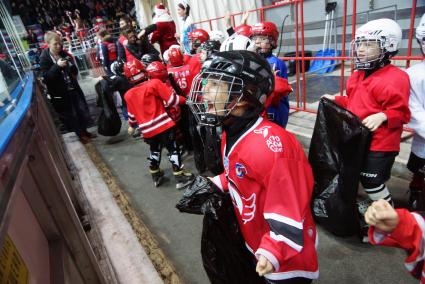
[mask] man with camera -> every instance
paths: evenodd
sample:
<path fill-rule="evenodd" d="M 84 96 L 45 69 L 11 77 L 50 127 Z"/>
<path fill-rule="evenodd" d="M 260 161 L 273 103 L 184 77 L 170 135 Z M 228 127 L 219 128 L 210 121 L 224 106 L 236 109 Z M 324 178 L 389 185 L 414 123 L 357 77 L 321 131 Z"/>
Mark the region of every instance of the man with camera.
<path fill-rule="evenodd" d="M 45 34 L 45 41 L 48 45 L 48 48 L 44 49 L 40 57 L 40 63 L 42 76 L 47 87 L 51 102 L 61 121 L 69 131 L 75 132 L 83 144 L 89 143 L 91 139 L 96 137 L 96 135 L 89 133 L 86 128 L 90 119 L 88 107 L 85 98 L 84 94 L 79 85 L 77 79 L 78 70 L 71 55 L 64 50 L 62 40 L 60 36 L 52 31 Z"/>

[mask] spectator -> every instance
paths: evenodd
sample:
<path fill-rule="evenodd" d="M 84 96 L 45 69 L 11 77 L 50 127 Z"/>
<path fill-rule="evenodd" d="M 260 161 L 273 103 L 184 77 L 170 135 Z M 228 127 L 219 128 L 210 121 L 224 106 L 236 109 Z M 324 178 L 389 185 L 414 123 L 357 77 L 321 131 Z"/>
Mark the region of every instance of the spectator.
<path fill-rule="evenodd" d="M 44 41 L 48 44 L 48 48 L 44 49 L 40 57 L 40 61 L 42 76 L 49 92 L 54 109 L 56 110 L 60 119 L 63 123 L 70 131 L 74 131 L 80 139 L 82 143 L 89 143 L 91 139 L 97 137 L 87 131 L 87 125 L 90 118 L 87 104 L 83 93 L 78 83 L 77 78 L 78 71 L 75 65 L 75 61 L 63 48 L 63 44 L 60 36 L 53 32 L 46 32 Z"/>
<path fill-rule="evenodd" d="M 125 62 L 131 62 L 135 59 L 140 60 L 144 54 L 160 54 L 148 41 L 146 37 L 142 37 L 141 39 L 137 39 L 136 33 L 133 29 L 128 29 L 125 33 L 126 40 L 124 43 L 125 52 L 119 50 L 120 56 L 123 60 L 125 55 Z"/>
<path fill-rule="evenodd" d="M 117 50 L 116 46 L 115 41 L 106 30 L 102 30 L 100 31 L 99 31 L 97 35 L 98 35 L 99 42 L 97 46 L 97 50 L 98 56 L 104 68 L 106 73 L 109 77 L 113 75 L 110 68 L 112 63 L 117 60 Z"/>
<path fill-rule="evenodd" d="M 190 50 L 189 39 L 188 37 L 189 33 L 193 31 L 195 27 L 193 24 L 193 20 L 190 16 L 190 7 L 187 2 L 187 0 L 180 0 L 177 6 L 177 12 L 179 16 L 179 23 L 180 35 L 176 34 L 176 38 L 180 38 L 180 44 L 183 48 L 184 53 L 189 55 L 190 54 Z"/>

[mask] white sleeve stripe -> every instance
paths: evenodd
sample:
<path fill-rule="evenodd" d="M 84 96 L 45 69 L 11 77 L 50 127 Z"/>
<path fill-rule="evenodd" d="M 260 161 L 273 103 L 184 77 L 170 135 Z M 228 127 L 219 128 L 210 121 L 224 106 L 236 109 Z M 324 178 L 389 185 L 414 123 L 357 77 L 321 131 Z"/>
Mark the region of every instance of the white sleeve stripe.
<path fill-rule="evenodd" d="M 272 264 L 275 270 L 275 271 L 279 271 L 280 268 L 280 264 L 276 257 L 270 252 L 269 251 L 262 248 L 258 248 L 256 252 L 255 251 L 255 256 L 258 258 L 259 255 L 262 255 L 268 259 Z"/>
<path fill-rule="evenodd" d="M 375 229 L 372 236 L 374 241 L 378 244 L 382 242 L 387 236 L 388 234 L 375 231 L 377 230 Z"/>
<path fill-rule="evenodd" d="M 275 240 L 278 241 L 284 242 L 285 243 L 292 248 L 298 252 L 300 252 L 301 251 L 303 247 L 297 244 L 291 240 L 281 235 L 276 235 L 274 232 L 270 231 L 270 237 Z"/>
<path fill-rule="evenodd" d="M 275 220 L 279 222 L 285 223 L 289 225 L 297 228 L 301 230 L 303 229 L 303 224 L 302 222 L 298 222 L 290 218 L 274 213 L 263 213 L 265 219 L 271 219 Z"/>
<path fill-rule="evenodd" d="M 214 184 L 222 191 L 224 192 L 223 186 L 221 182 L 220 176 L 218 175 L 212 178 L 211 179 Z"/>
<path fill-rule="evenodd" d="M 406 266 L 407 270 L 411 271 L 415 268 L 418 263 L 419 262 L 425 259 L 424 247 L 425 239 L 425 224 L 424 217 L 416 213 L 412 212 L 409 214 L 412 214 L 419 226 L 422 232 L 422 236 L 421 240 L 420 251 L 417 257 L 414 261 L 409 263 L 405 263 L 405 268 Z"/>

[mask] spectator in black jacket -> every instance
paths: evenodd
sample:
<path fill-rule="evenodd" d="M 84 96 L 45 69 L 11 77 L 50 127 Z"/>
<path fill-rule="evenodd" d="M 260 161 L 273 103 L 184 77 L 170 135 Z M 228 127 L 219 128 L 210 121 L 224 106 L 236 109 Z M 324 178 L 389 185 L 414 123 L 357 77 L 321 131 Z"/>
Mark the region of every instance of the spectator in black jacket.
<path fill-rule="evenodd" d="M 84 144 L 90 142 L 91 138 L 97 137 L 96 135 L 89 133 L 86 128 L 90 119 L 88 107 L 83 92 L 80 87 L 77 80 L 78 71 L 75 64 L 73 57 L 63 49 L 63 44 L 60 36 L 54 32 L 47 32 L 45 35 L 45 41 L 48 45 L 48 48 L 44 49 L 40 57 L 40 64 L 42 76 L 47 87 L 54 108 L 63 124 L 67 127 L 69 131 L 74 131 Z"/>
<path fill-rule="evenodd" d="M 133 29 L 127 29 L 124 33 L 126 40 L 122 44 L 118 41 L 117 45 L 118 49 L 118 59 L 125 62 L 130 61 L 134 58 L 126 58 L 130 56 L 140 60 L 144 54 L 152 54 L 159 55 L 159 53 L 148 40 L 147 37 L 142 37 L 138 40 L 136 33 Z"/>

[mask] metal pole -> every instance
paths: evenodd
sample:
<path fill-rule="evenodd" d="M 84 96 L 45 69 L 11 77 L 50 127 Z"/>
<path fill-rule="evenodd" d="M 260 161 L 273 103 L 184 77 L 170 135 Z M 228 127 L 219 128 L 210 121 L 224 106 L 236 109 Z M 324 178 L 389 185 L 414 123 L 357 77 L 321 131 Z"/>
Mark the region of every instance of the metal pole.
<path fill-rule="evenodd" d="M 412 5 L 411 13 L 410 18 L 410 26 L 408 42 L 408 47 L 407 56 L 408 58 L 411 56 L 412 46 L 412 40 L 413 36 L 414 24 L 416 9 L 416 0 L 413 0 Z M 407 59 L 406 64 L 406 68 L 409 68 L 410 64 L 410 60 L 411 59 Z"/>
<path fill-rule="evenodd" d="M 346 43 L 346 26 L 347 6 L 347 0 L 344 0 L 344 4 L 343 8 L 344 12 L 342 27 L 342 40 L 341 57 L 344 57 L 345 55 Z M 344 70 L 345 68 L 345 61 L 343 58 L 341 61 L 341 67 L 340 86 L 340 95 L 342 95 L 343 94 L 345 78 Z"/>
<path fill-rule="evenodd" d="M 306 110 L 306 101 L 307 97 L 306 90 L 306 86 L 305 67 L 305 58 L 304 33 L 304 29 L 303 4 L 304 0 L 301 0 L 300 5 L 301 28 L 301 54 L 302 58 L 301 63 L 302 63 L 301 67 L 302 77 L 302 83 L 301 81 L 302 86 L 303 104 L 303 109 Z"/>
<path fill-rule="evenodd" d="M 350 39 L 354 40 L 355 39 L 356 23 L 356 0 L 353 0 L 352 7 L 352 38 Z M 353 72 L 354 68 L 354 66 L 352 62 L 351 64 L 351 72 Z"/>
<path fill-rule="evenodd" d="M 300 98 L 301 98 L 302 98 L 303 94 L 300 95 L 300 84 L 299 67 L 299 63 L 298 65 L 299 60 L 300 59 L 296 60 L 295 59 L 295 64 L 296 84 L 296 95 L 297 107 L 300 107 Z M 298 44 L 299 46 L 298 37 L 298 2 L 295 2 L 295 41 L 296 55 L 297 59 L 299 57 L 299 53 Z"/>

